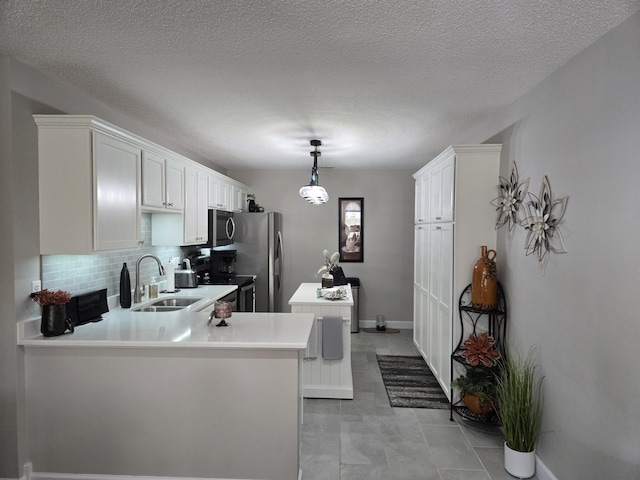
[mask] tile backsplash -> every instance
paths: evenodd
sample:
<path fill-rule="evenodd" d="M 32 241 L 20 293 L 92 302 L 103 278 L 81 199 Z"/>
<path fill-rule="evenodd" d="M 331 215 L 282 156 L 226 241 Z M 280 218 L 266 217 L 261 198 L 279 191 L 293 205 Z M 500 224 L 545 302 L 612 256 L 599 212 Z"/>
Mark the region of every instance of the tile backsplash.
<path fill-rule="evenodd" d="M 106 287 L 108 296 L 117 295 L 119 291 L 119 282 L 122 265 L 126 262 L 130 273 L 132 288 L 135 284 L 135 264 L 138 258 L 145 254 L 152 254 L 157 256 L 164 265 L 173 257 L 179 256 L 182 258 L 186 253 L 198 249 L 194 247 L 151 247 L 151 214 L 143 214 L 141 223 L 142 237 L 145 246 L 135 250 L 99 253 L 88 255 L 41 255 L 42 271 L 42 287 L 51 290 L 63 289 L 75 295 L 101 289 Z M 159 277 L 157 263 L 152 259 L 145 259 L 140 265 L 141 284 L 148 284 L 154 276 Z"/>

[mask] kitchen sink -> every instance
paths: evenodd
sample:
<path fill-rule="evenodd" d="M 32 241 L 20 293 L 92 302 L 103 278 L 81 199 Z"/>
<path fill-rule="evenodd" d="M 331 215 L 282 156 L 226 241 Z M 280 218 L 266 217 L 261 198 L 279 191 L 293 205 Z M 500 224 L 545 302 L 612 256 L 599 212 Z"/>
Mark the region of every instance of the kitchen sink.
<path fill-rule="evenodd" d="M 164 312 L 180 310 L 201 300 L 203 298 L 195 297 L 169 297 L 167 298 L 162 298 L 145 304 L 139 307 L 130 310 L 134 312 Z"/>
<path fill-rule="evenodd" d="M 170 297 L 168 298 L 163 298 L 150 303 L 148 306 L 173 307 L 179 307 L 183 308 L 199 301 L 203 298 L 189 297 Z"/>
<path fill-rule="evenodd" d="M 142 307 L 139 307 L 130 311 L 137 312 L 163 312 L 176 311 L 185 308 L 184 306 L 177 306 L 173 307 L 169 306 L 146 306 Z"/>

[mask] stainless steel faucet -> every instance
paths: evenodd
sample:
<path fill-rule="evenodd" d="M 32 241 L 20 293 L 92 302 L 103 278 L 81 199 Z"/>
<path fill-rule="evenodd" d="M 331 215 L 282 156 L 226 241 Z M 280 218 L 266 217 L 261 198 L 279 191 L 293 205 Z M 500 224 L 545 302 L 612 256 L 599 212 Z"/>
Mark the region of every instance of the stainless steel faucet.
<path fill-rule="evenodd" d="M 158 264 L 159 269 L 159 273 L 161 276 L 165 275 L 164 269 L 160 260 L 157 256 L 150 254 L 145 254 L 138 258 L 135 269 L 136 275 L 136 281 L 134 295 L 134 303 L 140 303 L 142 299 L 144 286 L 140 286 L 140 264 L 143 259 L 148 257 L 154 259 Z"/>

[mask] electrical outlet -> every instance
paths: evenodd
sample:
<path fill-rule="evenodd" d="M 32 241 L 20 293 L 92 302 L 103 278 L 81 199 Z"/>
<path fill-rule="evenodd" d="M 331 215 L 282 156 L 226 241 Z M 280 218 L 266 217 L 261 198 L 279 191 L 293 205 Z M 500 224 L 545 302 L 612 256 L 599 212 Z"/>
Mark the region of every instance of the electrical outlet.
<path fill-rule="evenodd" d="M 36 293 L 40 291 L 41 291 L 41 280 L 33 280 L 31 283 L 31 293 Z"/>

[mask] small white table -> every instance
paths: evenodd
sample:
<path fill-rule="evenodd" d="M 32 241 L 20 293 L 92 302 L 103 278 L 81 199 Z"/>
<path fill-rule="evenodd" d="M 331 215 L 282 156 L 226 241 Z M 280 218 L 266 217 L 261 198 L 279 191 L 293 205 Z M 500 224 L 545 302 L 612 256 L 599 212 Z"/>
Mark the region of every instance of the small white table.
<path fill-rule="evenodd" d="M 318 348 L 317 357 L 313 358 L 305 358 L 303 362 L 303 396 L 307 398 L 324 398 L 353 399 L 353 386 L 351 362 L 351 331 L 352 311 L 354 303 L 350 285 L 346 285 L 348 294 L 347 298 L 342 300 L 329 300 L 322 298 L 318 298 L 316 292 L 320 285 L 316 283 L 302 283 L 289 301 L 292 313 L 311 313 L 315 315 Z M 327 360 L 322 358 L 322 320 L 323 316 L 340 316 L 343 320 L 342 330 L 343 348 L 343 358 L 338 360 Z"/>

